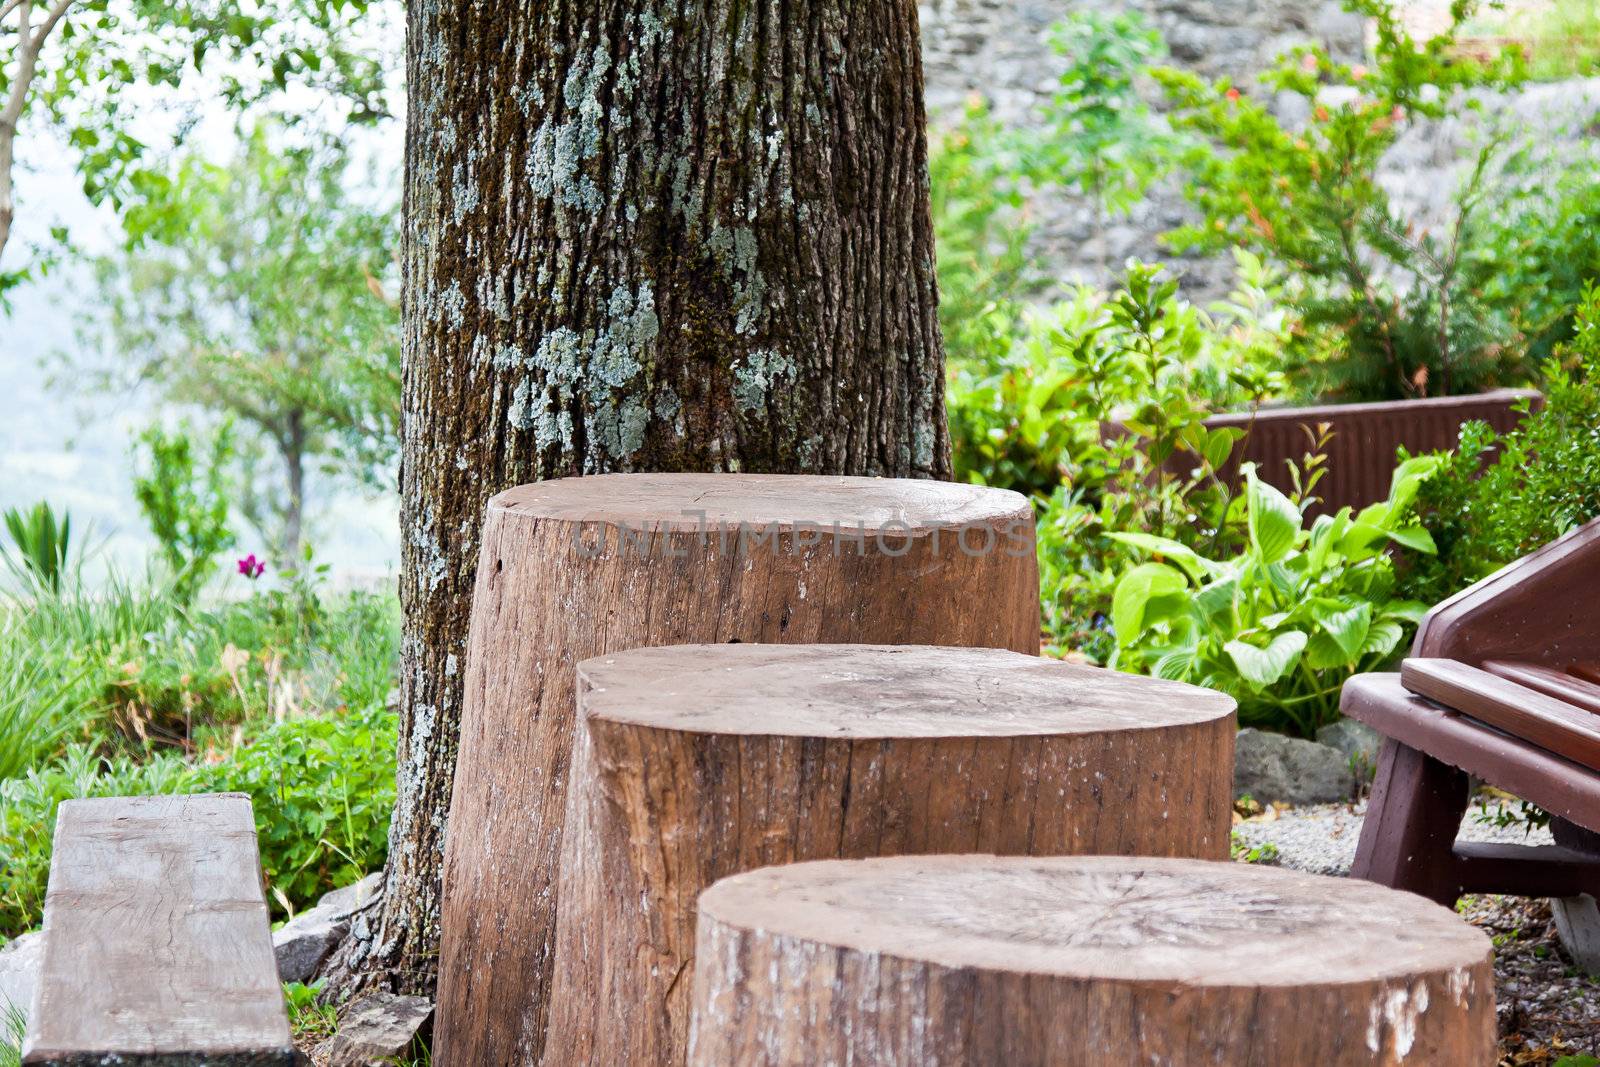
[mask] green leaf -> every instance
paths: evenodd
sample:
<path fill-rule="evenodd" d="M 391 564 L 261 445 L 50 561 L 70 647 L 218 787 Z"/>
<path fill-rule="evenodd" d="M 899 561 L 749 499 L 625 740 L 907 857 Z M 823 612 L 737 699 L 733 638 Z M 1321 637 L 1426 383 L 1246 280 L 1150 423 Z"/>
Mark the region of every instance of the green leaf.
<path fill-rule="evenodd" d="M 1352 606 L 1337 610 L 1321 606 L 1314 606 L 1311 613 L 1321 628 L 1339 647 L 1345 653 L 1345 662 L 1353 662 L 1358 658 L 1365 643 L 1372 619 L 1372 604 L 1363 601 Z"/>
<path fill-rule="evenodd" d="M 1172 539 L 1149 534 L 1112 532 L 1106 535 L 1109 539 L 1154 555 L 1164 556 L 1181 567 L 1196 583 L 1208 576 L 1213 576 L 1221 571 L 1222 565 L 1206 559 L 1188 547 Z"/>
<path fill-rule="evenodd" d="M 1112 621 L 1119 644 L 1127 646 L 1144 630 L 1147 611 L 1152 599 L 1182 592 L 1188 588 L 1188 583 L 1183 574 L 1171 567 L 1158 563 L 1144 563 L 1129 571 L 1119 580 L 1113 596 Z"/>
<path fill-rule="evenodd" d="M 1264 649 L 1238 639 L 1228 642 L 1224 647 L 1242 678 L 1254 688 L 1259 690 L 1276 682 L 1293 668 L 1308 642 L 1308 636 L 1302 631 L 1290 631 L 1277 635 Z"/>
<path fill-rule="evenodd" d="M 1437 547 L 1430 533 L 1424 528 L 1420 526 L 1411 526 L 1387 531 L 1387 536 L 1393 541 L 1413 550 L 1429 554 L 1436 554 Z"/>
<path fill-rule="evenodd" d="M 1248 526 L 1251 543 L 1260 561 L 1266 564 L 1278 562 L 1287 556 L 1292 550 L 1301 531 L 1302 518 L 1298 510 L 1282 493 L 1258 478 L 1254 464 L 1245 464 L 1242 469 L 1247 480 Z"/>
<path fill-rule="evenodd" d="M 1391 619 L 1383 618 L 1374 622 L 1369 629 L 1362 651 L 1363 655 L 1389 656 L 1400 643 L 1404 635 L 1404 628 L 1400 623 Z"/>

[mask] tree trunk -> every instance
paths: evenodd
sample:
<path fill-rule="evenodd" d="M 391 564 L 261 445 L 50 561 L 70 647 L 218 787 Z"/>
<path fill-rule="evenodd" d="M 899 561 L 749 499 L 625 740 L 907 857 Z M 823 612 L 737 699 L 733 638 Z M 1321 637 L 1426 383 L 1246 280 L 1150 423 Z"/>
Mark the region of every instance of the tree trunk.
<path fill-rule="evenodd" d="M 304 413 L 296 408 L 287 414 L 283 451 L 287 491 L 287 499 L 283 515 L 282 542 L 283 566 L 288 569 L 298 571 L 301 563 L 302 535 L 305 489 L 305 438 Z"/>
<path fill-rule="evenodd" d="M 753 475 L 608 475 L 553 481 L 512 489 L 490 502 L 466 661 L 459 772 L 454 787 L 445 870 L 444 922 L 433 1052 L 439 1065 L 539 1063 L 554 976 L 566 966 L 552 957 L 576 701 L 577 663 L 635 647 L 696 643 L 868 643 L 1003 647 L 1037 657 L 1039 608 L 1032 505 L 1019 494 L 974 486 L 895 480 Z"/>
<path fill-rule="evenodd" d="M 579 665 L 578 716 L 562 858 L 550 1030 L 543 1063 L 676 1067 L 685 1061 L 695 971 L 696 900 L 715 880 L 753 868 L 811 860 L 937 853 L 1155 855 L 1219 860 L 1228 857 L 1234 723 L 1232 699 L 1195 687 L 989 649 L 726 645 L 633 650 Z M 446 905 L 455 920 L 453 882 Z"/>
<path fill-rule="evenodd" d="M 409 4 L 402 493 L 404 614 L 399 790 L 381 923 L 356 930 L 335 969 L 385 973 L 391 987 L 428 992 L 434 982 L 442 844 L 455 755 L 467 621 L 484 503 L 497 490 L 546 477 L 618 470 L 776 471 L 943 477 L 950 473 L 927 186 L 925 127 L 916 8 L 906 0 L 694 0 L 670 6 L 637 0 L 488 0 L 474 5 L 415 0 Z M 336 981 L 342 994 L 366 984 Z"/>
<path fill-rule="evenodd" d="M 967 855 L 810 863 L 752 871 L 720 882 L 700 897 L 691 1067 L 812 1067 L 819 1064 L 914 1064 L 920 1067 L 1123 1067 L 1128 1064 L 1225 1064 L 1229 1067 L 1483 1065 L 1495 1062 L 1496 1034 L 1491 946 L 1488 938 L 1449 911 L 1414 895 L 1359 882 L 1241 864 L 1103 857 L 1024 859 Z"/>

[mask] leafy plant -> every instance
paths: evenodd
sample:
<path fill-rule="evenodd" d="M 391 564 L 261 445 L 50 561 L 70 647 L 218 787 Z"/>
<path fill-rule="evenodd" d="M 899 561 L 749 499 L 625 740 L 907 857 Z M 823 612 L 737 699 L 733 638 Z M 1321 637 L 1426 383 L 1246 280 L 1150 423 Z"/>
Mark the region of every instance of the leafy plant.
<path fill-rule="evenodd" d="M 930 183 L 940 301 L 939 315 L 948 361 L 954 372 L 983 376 L 1003 358 L 1020 323 L 1022 299 L 1039 287 L 1025 248 L 1031 229 L 1025 218 L 1020 173 L 1001 127 L 990 117 L 981 99 L 974 97 L 955 123 L 935 122 L 930 129 Z"/>
<path fill-rule="evenodd" d="M 1179 299 L 1174 284 L 1152 268 L 1131 265 L 1122 290 L 1098 304 L 1096 316 L 1075 318 L 1070 328 L 1048 334 L 1049 368 L 1062 377 L 1057 389 L 1064 484 L 1053 492 L 1038 521 L 1044 621 L 1056 647 L 1103 662 L 1114 649 L 1108 621 L 1115 579 L 1130 553 L 1110 533 L 1136 531 L 1166 537 L 1207 553 L 1232 551 L 1242 536 L 1238 498 L 1224 470 L 1243 433 L 1231 428 L 1209 429 L 1204 423 L 1213 406 L 1251 407 L 1279 386 L 1279 376 L 1261 361 L 1273 355 L 1285 321 L 1271 306 L 1271 281 L 1252 257 L 1240 257 L 1241 289 L 1208 314 Z"/>
<path fill-rule="evenodd" d="M 1338 693 L 1346 677 L 1384 665 L 1425 610 L 1423 604 L 1394 598 L 1394 566 L 1386 550 L 1392 542 L 1420 552 L 1432 549 L 1430 535 L 1413 521 L 1412 504 L 1421 485 L 1438 466 L 1437 458 L 1423 457 L 1403 462 L 1395 471 L 1388 498 L 1355 514 L 1348 507 L 1305 528 L 1300 506 L 1258 478 L 1252 464 L 1244 466 L 1247 543 L 1241 552 L 1227 560 L 1208 557 L 1173 539 L 1135 532 L 1116 532 L 1106 535 L 1148 558 L 1118 579 L 1111 617 L 1118 643 L 1114 664 L 1123 669 L 1196 683 L 1228 693 L 1239 701 L 1240 721 L 1309 737 L 1337 715 Z"/>
<path fill-rule="evenodd" d="M 215 569 L 217 556 L 235 544 L 229 525 L 229 483 L 226 470 L 233 453 L 231 425 L 225 423 L 212 442 L 209 455 L 202 466 L 191 431 L 187 426 L 170 433 L 156 425 L 145 430 L 137 440 L 148 458 L 145 472 L 135 477 L 133 494 L 155 538 L 170 574 L 175 593 L 187 603 Z"/>
<path fill-rule="evenodd" d="M 1508 306 L 1484 300 L 1481 274 L 1492 170 L 1503 146 L 1495 141 L 1482 148 L 1456 198 L 1454 222 L 1443 234 L 1431 234 L 1400 214 L 1376 177 L 1379 161 L 1404 130 L 1417 121 L 1440 119 L 1476 106 L 1466 89 L 1515 85 L 1523 74 L 1517 53 L 1510 50 L 1489 64 L 1463 62 L 1456 55 L 1456 32 L 1475 6 L 1468 0 L 1456 0 L 1448 30 L 1420 44 L 1409 35 L 1388 0 L 1348 0 L 1347 7 L 1370 20 L 1374 35 L 1372 66 L 1338 63 L 1317 45 L 1286 52 L 1260 80 L 1268 94 L 1299 98 L 1309 119 L 1303 125 L 1286 122 L 1271 108 L 1224 80 L 1208 84 L 1193 73 L 1169 68 L 1155 71 L 1173 106 L 1172 125 L 1193 138 L 1182 159 L 1191 176 L 1184 189 L 1204 218 L 1168 236 L 1176 248 L 1211 250 L 1237 245 L 1257 251 L 1293 273 L 1300 285 L 1295 301 L 1305 326 L 1294 347 L 1306 391 L 1353 401 L 1468 393 L 1524 374 Z"/>
<path fill-rule="evenodd" d="M 387 849 L 387 831 L 395 797 L 395 715 L 381 707 L 353 709 L 343 716 L 301 718 L 273 724 L 218 762 L 200 766 L 195 773 L 198 791 L 240 791 L 250 794 L 255 808 L 263 872 L 277 904 L 284 913 L 301 909 L 331 889 L 356 881 L 383 864 Z"/>
<path fill-rule="evenodd" d="M 71 571 L 71 523 L 69 514 L 63 513 L 58 517 L 48 503 L 41 501 L 28 510 L 6 509 L 4 522 L 15 553 L 0 546 L 0 556 L 17 579 L 25 585 L 45 594 L 58 594 Z"/>
<path fill-rule="evenodd" d="M 1590 287 L 1575 311 L 1573 337 L 1546 366 L 1544 402 L 1539 411 L 1526 410 L 1520 426 L 1499 437 L 1483 422 L 1464 426 L 1458 448 L 1439 457 L 1440 474 L 1423 489 L 1418 506 L 1424 521 L 1435 534 L 1438 554 L 1408 558 L 1404 578 L 1407 594 L 1433 603 L 1600 514 L 1600 287 Z"/>
<path fill-rule="evenodd" d="M 1108 13 L 1088 10 L 1074 12 L 1052 26 L 1048 37 L 1054 50 L 1066 61 L 1051 100 L 1044 110 L 1040 131 L 1028 137 L 1025 171 L 1036 183 L 1063 185 L 1088 198 L 1093 206 L 1097 233 L 1102 237 L 1109 216 L 1129 210 L 1168 165 L 1172 136 L 1165 124 L 1153 115 L 1138 93 L 1137 80 L 1166 50 L 1159 34 L 1139 12 Z"/>
<path fill-rule="evenodd" d="M 1486 239 L 1476 253 L 1482 262 L 1472 267 L 1486 302 L 1508 309 L 1514 327 L 1528 339 L 1528 358 L 1542 362 L 1554 355 L 1556 348 L 1573 340 L 1576 313 L 1587 287 L 1600 279 L 1600 244 L 1593 237 L 1600 229 L 1600 177 L 1590 168 L 1563 168 L 1538 152 L 1523 152 L 1507 161 L 1508 180 L 1516 196 L 1489 220 Z"/>
<path fill-rule="evenodd" d="M 0 782 L 0 937 L 13 936 L 38 924 L 42 910 L 56 807 L 72 798 L 235 791 L 252 795 L 264 874 L 273 890 L 272 902 L 281 914 L 309 906 L 323 893 L 355 880 L 382 864 L 386 853 L 388 821 L 394 798 L 395 716 L 379 706 L 338 715 L 295 719 L 268 726 L 253 738 L 214 755 L 218 762 L 193 762 L 172 754 L 151 754 L 139 762 L 124 756 L 105 757 L 83 744 L 70 747 L 60 761 Z"/>

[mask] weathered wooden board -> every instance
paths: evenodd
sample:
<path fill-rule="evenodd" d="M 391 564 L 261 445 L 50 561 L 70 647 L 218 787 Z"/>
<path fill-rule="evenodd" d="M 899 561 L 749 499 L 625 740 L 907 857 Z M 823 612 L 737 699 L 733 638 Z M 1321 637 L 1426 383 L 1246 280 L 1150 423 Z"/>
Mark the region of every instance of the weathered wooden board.
<path fill-rule="evenodd" d="M 1139 855 L 1223 859 L 1228 855 L 1235 724 L 1232 698 L 1193 686 L 991 649 L 886 646 L 737 644 L 640 649 L 591 659 L 578 666 L 580 730 L 575 740 L 554 961 L 556 981 L 544 1064 L 667 1067 L 684 1063 L 694 978 L 695 897 L 718 878 L 759 866 L 817 859 L 957 852 L 1023 855 Z"/>
<path fill-rule="evenodd" d="M 67 800 L 59 808 L 45 914 L 45 949 L 35 1009 L 28 1021 L 22 1061 L 31 1067 L 70 1067 L 109 1063 L 245 1067 L 293 1064 L 294 1052 L 273 952 L 250 800 L 241 794 Z"/>
<path fill-rule="evenodd" d="M 930 856 L 772 866 L 721 881 L 700 896 L 692 1067 L 812 1067 L 819 1064 L 914 1064 L 918 1067 L 1124 1067 L 1128 1064 L 1225 1064 L 1229 1067 L 1452 1065 L 1487 1067 L 1494 1062 L 1496 1035 L 1490 941 L 1483 933 L 1423 898 L 1366 883 L 1248 865 L 1171 859 Z"/>

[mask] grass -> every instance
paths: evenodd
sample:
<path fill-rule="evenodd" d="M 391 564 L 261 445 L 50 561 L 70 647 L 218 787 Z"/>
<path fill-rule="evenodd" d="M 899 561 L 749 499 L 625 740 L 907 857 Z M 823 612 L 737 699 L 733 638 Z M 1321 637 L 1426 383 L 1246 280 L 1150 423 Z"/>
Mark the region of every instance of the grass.
<path fill-rule="evenodd" d="M 263 863 L 277 913 L 289 913 L 382 864 L 394 794 L 395 716 L 384 707 L 394 682 L 399 636 L 399 607 L 394 595 L 326 594 L 312 578 L 238 598 L 188 605 L 160 583 L 115 578 L 91 592 L 70 581 L 58 592 L 0 593 L 0 941 L 36 926 L 41 913 L 56 806 L 73 797 L 241 790 L 253 799 Z"/>
<path fill-rule="evenodd" d="M 7 1000 L 0 1008 L 0 1067 L 20 1067 L 20 1050 L 25 1030 L 26 1020 L 22 1009 Z"/>

